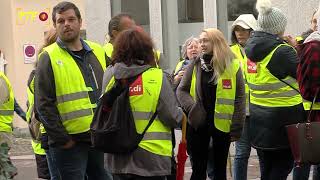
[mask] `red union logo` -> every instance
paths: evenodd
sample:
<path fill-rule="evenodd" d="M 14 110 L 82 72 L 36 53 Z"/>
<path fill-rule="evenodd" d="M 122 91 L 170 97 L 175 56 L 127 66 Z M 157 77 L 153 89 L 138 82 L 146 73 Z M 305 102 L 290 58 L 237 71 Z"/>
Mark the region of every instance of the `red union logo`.
<path fill-rule="evenodd" d="M 247 69 L 248 73 L 257 73 L 257 65 L 254 61 L 253 63 L 249 58 L 247 61 Z"/>
<path fill-rule="evenodd" d="M 139 77 L 130 85 L 129 90 L 129 96 L 140 95 L 144 94 L 143 93 L 143 86 L 142 77 L 140 74 Z"/>
<path fill-rule="evenodd" d="M 232 89 L 232 86 L 231 79 L 223 79 L 222 81 L 223 89 Z"/>

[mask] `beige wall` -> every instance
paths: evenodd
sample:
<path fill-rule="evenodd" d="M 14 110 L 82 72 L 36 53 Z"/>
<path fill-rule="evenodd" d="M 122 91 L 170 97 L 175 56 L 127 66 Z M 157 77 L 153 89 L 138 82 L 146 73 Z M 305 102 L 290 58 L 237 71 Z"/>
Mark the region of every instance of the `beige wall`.
<path fill-rule="evenodd" d="M 24 64 L 23 44 L 35 44 L 37 50 L 43 43 L 44 32 L 53 27 L 51 17 L 52 8 L 62 0 L 34 0 L 30 1 L 20 0 L 1 0 L 0 2 L 1 12 L 0 10 L 1 24 L 0 43 L 0 49 L 4 51 L 8 64 L 6 69 L 8 77 L 10 80 L 14 89 L 15 96 L 22 108 L 26 111 L 26 100 L 27 102 L 26 88 L 28 77 L 33 68 L 33 64 Z M 83 20 L 83 30 L 86 26 L 85 20 L 84 0 L 71 0 L 79 7 Z M 21 19 L 19 17 L 19 12 L 23 12 L 35 12 L 35 18 Z M 43 11 L 47 12 L 49 16 L 48 21 L 39 21 L 38 14 Z M 14 126 L 21 127 L 26 127 L 26 124 L 16 116 L 14 122 Z"/>
<path fill-rule="evenodd" d="M 300 35 L 303 32 L 310 28 L 310 23 L 311 17 L 313 12 L 318 8 L 319 0 L 271 0 L 274 5 L 274 6 L 280 8 L 286 15 L 288 19 L 286 34 L 290 34 L 294 36 Z"/>

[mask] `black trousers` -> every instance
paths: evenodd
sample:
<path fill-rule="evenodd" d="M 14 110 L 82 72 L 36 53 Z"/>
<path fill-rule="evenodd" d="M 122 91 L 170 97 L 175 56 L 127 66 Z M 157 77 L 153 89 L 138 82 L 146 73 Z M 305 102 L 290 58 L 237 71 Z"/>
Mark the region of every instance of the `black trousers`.
<path fill-rule="evenodd" d="M 188 126 L 187 135 L 187 145 L 192 157 L 192 173 L 191 180 L 206 180 L 207 175 L 206 170 L 207 170 L 208 152 L 208 148 L 210 137 L 212 137 L 213 141 L 213 149 L 212 153 L 214 168 L 213 166 L 213 171 L 215 179 L 222 180 L 227 180 L 226 169 L 229 148 L 230 144 L 230 133 L 225 133 L 215 128 L 213 122 L 210 123 L 198 128 L 196 131 L 192 126 Z"/>
<path fill-rule="evenodd" d="M 117 175 L 113 175 L 113 180 L 166 180 L 166 177 L 164 176 L 160 176 L 144 177 L 135 175 L 127 174 L 115 174 Z"/>
<path fill-rule="evenodd" d="M 261 173 L 261 180 L 286 180 L 293 167 L 294 163 L 294 160 L 290 149 L 272 151 L 268 151 L 262 150 L 257 149 L 257 153 L 259 157 L 259 160 L 262 161 L 263 166 L 264 167 L 260 169 Z"/>
<path fill-rule="evenodd" d="M 51 179 L 50 176 L 50 174 L 47 162 L 46 155 L 41 155 L 35 154 L 36 163 L 37 167 L 38 178 L 47 179 Z"/>

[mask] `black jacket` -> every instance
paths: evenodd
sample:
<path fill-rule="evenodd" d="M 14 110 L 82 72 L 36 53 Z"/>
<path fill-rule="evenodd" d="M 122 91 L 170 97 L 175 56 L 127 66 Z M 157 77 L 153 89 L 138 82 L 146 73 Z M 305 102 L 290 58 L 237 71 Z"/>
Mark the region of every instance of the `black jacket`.
<path fill-rule="evenodd" d="M 285 127 L 286 125 L 301 122 L 304 118 L 304 112 L 302 104 L 294 106 L 282 107 L 269 107 L 261 106 L 250 103 L 250 116 L 249 133 L 252 145 L 256 148 L 267 150 L 273 150 L 289 148 L 289 145 Z M 267 67 L 271 74 L 279 79 L 283 79 L 289 76 L 296 78 L 296 72 L 298 61 L 297 55 L 293 47 L 285 46 L 280 46 L 274 53 Z M 273 50 L 279 45 L 285 43 L 282 39 L 275 35 L 263 32 L 251 32 L 251 35 L 247 42 L 245 49 L 246 54 L 249 59 L 254 62 L 260 62 Z"/>
<path fill-rule="evenodd" d="M 37 112 L 39 116 L 39 120 L 43 123 L 49 138 L 49 145 L 60 146 L 64 145 L 72 138 L 74 141 L 79 142 L 91 143 L 90 138 L 90 133 L 88 132 L 73 135 L 69 135 L 66 130 L 62 124 L 61 118 L 58 110 L 56 104 L 56 93 L 54 76 L 49 56 L 47 52 L 43 52 L 39 58 L 38 65 L 36 69 L 35 82 L 35 107 Z M 73 58 L 77 64 L 82 74 L 84 79 L 87 86 L 92 88 L 94 90 L 88 93 L 92 104 L 96 103 L 101 93 L 102 80 L 104 72 L 98 60 L 94 54 L 92 49 L 83 41 L 81 41 L 86 52 L 85 53 L 84 57 L 77 56 L 72 52 L 66 48 L 66 47 L 60 39 L 58 39 L 57 42 L 60 47 L 68 52 Z M 91 72 L 90 66 L 92 67 L 94 74 Z"/>

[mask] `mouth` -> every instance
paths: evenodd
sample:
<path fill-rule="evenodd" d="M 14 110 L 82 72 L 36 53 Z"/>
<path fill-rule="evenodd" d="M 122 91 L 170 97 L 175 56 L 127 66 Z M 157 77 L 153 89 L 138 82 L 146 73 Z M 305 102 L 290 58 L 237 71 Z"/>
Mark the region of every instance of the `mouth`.
<path fill-rule="evenodd" d="M 68 29 L 64 30 L 64 33 L 67 33 L 72 32 L 72 29 Z"/>

